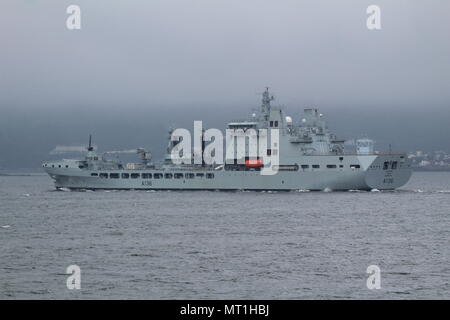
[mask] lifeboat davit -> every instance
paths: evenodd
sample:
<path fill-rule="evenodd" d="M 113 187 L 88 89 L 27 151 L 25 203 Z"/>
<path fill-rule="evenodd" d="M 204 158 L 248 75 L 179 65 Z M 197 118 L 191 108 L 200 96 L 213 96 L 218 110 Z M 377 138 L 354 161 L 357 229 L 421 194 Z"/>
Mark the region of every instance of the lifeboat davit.
<path fill-rule="evenodd" d="M 245 166 L 251 168 L 259 168 L 264 166 L 263 161 L 261 160 L 246 160 L 245 162 Z"/>

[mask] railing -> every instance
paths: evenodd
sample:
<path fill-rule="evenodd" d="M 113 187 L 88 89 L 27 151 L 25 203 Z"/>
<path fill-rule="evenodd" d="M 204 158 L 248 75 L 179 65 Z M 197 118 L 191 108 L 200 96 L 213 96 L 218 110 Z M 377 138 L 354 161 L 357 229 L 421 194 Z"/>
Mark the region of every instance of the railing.
<path fill-rule="evenodd" d="M 337 153 L 330 152 L 326 153 L 311 153 L 306 155 L 323 156 L 328 156 L 332 155 L 337 156 L 357 156 L 376 155 L 405 155 L 406 157 L 407 153 L 405 152 L 380 152 L 364 153 L 364 154 L 353 152 L 345 152 Z"/>
<path fill-rule="evenodd" d="M 289 138 L 289 140 L 291 143 L 312 143 L 312 138 L 304 138 L 297 137 L 293 137 Z"/>

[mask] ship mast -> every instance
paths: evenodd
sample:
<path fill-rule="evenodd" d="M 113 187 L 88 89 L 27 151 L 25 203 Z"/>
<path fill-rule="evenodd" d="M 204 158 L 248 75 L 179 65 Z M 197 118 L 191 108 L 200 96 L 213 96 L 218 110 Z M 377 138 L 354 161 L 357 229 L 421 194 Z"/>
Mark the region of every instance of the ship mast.
<path fill-rule="evenodd" d="M 269 87 L 266 87 L 266 89 L 263 93 L 262 103 L 261 107 L 261 111 L 264 115 L 265 114 L 270 112 L 271 105 L 270 107 L 270 102 L 274 100 L 274 97 L 269 95 Z"/>
<path fill-rule="evenodd" d="M 93 151 L 94 149 L 92 146 L 92 135 L 89 135 L 89 144 L 87 150 L 89 151 Z"/>
<path fill-rule="evenodd" d="M 268 118 L 270 111 L 271 107 L 270 102 L 274 100 L 274 97 L 269 94 L 269 87 L 266 87 L 266 90 L 263 92 L 262 97 L 261 112 L 263 119 L 264 120 L 268 120 Z"/>

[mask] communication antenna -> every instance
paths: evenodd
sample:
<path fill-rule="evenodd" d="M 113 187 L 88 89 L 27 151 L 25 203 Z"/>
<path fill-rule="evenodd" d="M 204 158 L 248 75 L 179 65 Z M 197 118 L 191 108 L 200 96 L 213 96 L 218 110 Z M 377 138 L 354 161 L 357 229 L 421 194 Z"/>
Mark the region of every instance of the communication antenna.
<path fill-rule="evenodd" d="M 92 136 L 90 133 L 89 138 L 89 144 L 87 150 L 89 151 L 93 151 L 94 149 L 92 146 Z"/>

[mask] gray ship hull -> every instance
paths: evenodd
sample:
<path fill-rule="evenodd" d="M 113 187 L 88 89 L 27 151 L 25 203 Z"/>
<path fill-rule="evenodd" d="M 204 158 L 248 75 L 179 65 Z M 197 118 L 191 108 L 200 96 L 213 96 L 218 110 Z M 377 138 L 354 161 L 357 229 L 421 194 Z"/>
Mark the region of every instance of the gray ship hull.
<path fill-rule="evenodd" d="M 175 190 L 320 190 L 390 190 L 398 188 L 406 184 L 412 174 L 410 162 L 404 154 L 374 154 L 372 155 L 322 155 L 302 156 L 298 159 L 299 169 L 292 171 L 279 171 L 274 175 L 261 175 L 261 171 L 243 170 L 227 170 L 222 166 L 219 170 L 200 168 L 168 168 L 137 170 L 91 170 L 81 169 L 74 165 L 63 163 L 46 163 L 44 169 L 54 181 L 56 188 L 81 189 L 96 189 Z M 122 178 L 122 173 L 129 173 L 129 178 Z M 308 168 L 301 168 L 302 163 L 308 163 Z M 311 167 L 314 163 L 316 168 Z"/>
<path fill-rule="evenodd" d="M 377 189 L 382 190 L 396 189 L 406 184 L 411 175 L 411 164 L 405 153 L 393 153 L 381 154 L 373 151 L 373 141 L 369 139 L 356 140 L 356 153 L 352 154 L 345 152 L 344 140 L 331 133 L 322 114 L 316 108 L 307 108 L 299 122 L 295 123 L 291 117 L 285 117 L 282 108 L 270 106 L 273 99 L 267 87 L 262 96 L 261 109 L 259 113 L 253 113 L 251 120 L 228 122 L 225 138 L 218 129 L 204 130 L 200 122 L 194 120 L 194 139 L 186 129 L 168 131 L 170 134 L 165 162 L 157 168 L 151 162 L 151 154 L 141 147 L 130 151 L 140 156 L 142 162 L 122 164 L 119 160 L 108 160 L 108 155 L 128 153 L 130 150 L 109 151 L 99 156 L 92 145 L 90 137 L 85 160 L 65 160 L 53 163 L 44 163 L 44 170 L 54 179 L 56 188 L 85 189 L 210 190 L 367 190 Z M 191 147 L 190 141 L 194 141 L 194 148 Z M 225 139 L 226 147 L 221 144 Z"/>

